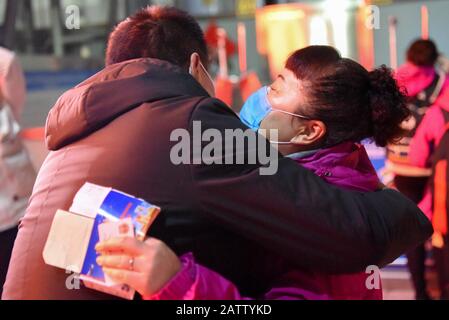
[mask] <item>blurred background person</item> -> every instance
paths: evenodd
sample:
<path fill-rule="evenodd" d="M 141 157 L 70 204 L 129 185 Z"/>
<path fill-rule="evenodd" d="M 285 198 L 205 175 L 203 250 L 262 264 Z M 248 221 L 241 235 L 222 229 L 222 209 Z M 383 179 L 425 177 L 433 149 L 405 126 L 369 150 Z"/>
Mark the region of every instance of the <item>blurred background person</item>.
<path fill-rule="evenodd" d="M 410 156 L 410 142 L 430 106 L 434 104 L 448 85 L 446 74 L 435 67 L 439 54 L 435 43 L 430 40 L 419 39 L 413 42 L 406 52 L 407 61 L 397 71 L 396 75 L 399 85 L 405 88 L 408 98 L 408 106 L 412 113 L 411 117 L 403 123 L 403 128 L 408 130 L 408 135 L 399 142 L 388 146 L 388 159 L 394 175 L 394 186 L 402 193 L 418 204 L 423 200 L 431 172 L 429 168 L 413 165 Z M 425 266 L 426 254 L 425 243 L 407 254 L 408 265 L 415 290 L 417 300 L 429 300 L 425 276 Z M 431 209 L 428 205 L 422 208 L 430 218 Z"/>
<path fill-rule="evenodd" d="M 20 138 L 20 127 L 18 123 L 25 101 L 25 83 L 22 70 L 14 54 L 8 50 L 0 48 L 0 294 L 1 294 L 6 275 L 19 221 L 24 214 L 36 175 L 30 160 Z"/>
<path fill-rule="evenodd" d="M 24 74 L 20 63 L 15 54 L 11 51 L 5 48 L 0 47 L 0 90 L 4 100 L 10 107 L 16 121 L 20 122 L 22 113 L 26 99 L 26 86 Z"/>
<path fill-rule="evenodd" d="M 444 138 L 447 132 L 449 120 L 449 89 L 445 88 L 441 93 L 432 106 L 428 110 L 420 123 L 412 140 L 410 146 L 410 158 L 411 164 L 423 168 L 432 168 L 432 175 L 429 182 L 430 187 L 426 192 L 423 200 L 421 201 L 420 206 L 432 221 L 434 226 L 435 232 L 432 238 L 433 254 L 438 280 L 438 284 L 440 293 L 440 299 L 449 300 L 449 253 L 447 225 L 447 178 L 445 162 L 449 160 L 446 150 L 449 150 L 449 145 Z"/>
<path fill-rule="evenodd" d="M 432 168 L 432 175 L 429 181 L 429 188 L 420 204 L 432 221 L 435 232 L 432 238 L 433 255 L 441 299 L 449 300 L 449 242 L 447 228 L 447 202 L 448 198 L 447 191 L 447 168 L 446 164 L 449 159 L 447 152 L 449 148 L 447 133 L 449 120 L 449 91 L 447 88 L 428 111 L 419 126 L 410 146 L 410 157 L 412 164 L 425 168 Z"/>

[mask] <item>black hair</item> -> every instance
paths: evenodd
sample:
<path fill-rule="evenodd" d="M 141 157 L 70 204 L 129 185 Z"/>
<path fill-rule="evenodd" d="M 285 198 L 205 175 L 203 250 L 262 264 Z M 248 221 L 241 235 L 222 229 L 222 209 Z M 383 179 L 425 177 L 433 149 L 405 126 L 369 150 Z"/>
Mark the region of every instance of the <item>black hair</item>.
<path fill-rule="evenodd" d="M 426 66 L 430 67 L 435 65 L 439 55 L 438 50 L 435 44 L 432 40 L 426 40 L 420 39 L 413 42 L 407 51 L 407 60 L 413 64 L 419 66 Z"/>
<path fill-rule="evenodd" d="M 384 146 L 402 136 L 401 123 L 411 115 L 406 103 L 406 96 L 403 91 L 399 89 L 391 70 L 384 65 L 370 72 L 353 60 L 341 57 L 337 50 L 329 46 L 309 46 L 293 53 L 287 61 L 286 68 L 294 72 L 297 78 L 303 82 L 305 98 L 309 117 L 323 121 L 327 128 L 324 144 L 328 146 L 347 141 L 359 142 L 370 137 L 378 146 Z"/>
<path fill-rule="evenodd" d="M 149 6 L 140 10 L 135 14 L 118 24 L 116 28 L 110 34 L 107 46 L 106 55 L 106 65 L 114 64 L 128 60 L 139 58 L 154 58 L 167 61 L 187 69 L 190 64 L 190 57 L 192 53 L 197 52 L 200 56 L 202 62 L 207 68 L 208 58 L 207 48 L 202 29 L 192 16 L 185 12 L 174 7 L 156 6 Z"/>

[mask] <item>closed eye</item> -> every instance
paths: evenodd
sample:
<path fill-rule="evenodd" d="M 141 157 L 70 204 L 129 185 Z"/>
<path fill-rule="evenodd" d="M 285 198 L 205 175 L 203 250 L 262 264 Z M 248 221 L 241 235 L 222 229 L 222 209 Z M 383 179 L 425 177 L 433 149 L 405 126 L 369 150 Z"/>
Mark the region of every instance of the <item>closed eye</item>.
<path fill-rule="evenodd" d="M 277 89 L 272 85 L 270 87 L 270 91 L 272 91 L 277 93 L 280 91 Z"/>

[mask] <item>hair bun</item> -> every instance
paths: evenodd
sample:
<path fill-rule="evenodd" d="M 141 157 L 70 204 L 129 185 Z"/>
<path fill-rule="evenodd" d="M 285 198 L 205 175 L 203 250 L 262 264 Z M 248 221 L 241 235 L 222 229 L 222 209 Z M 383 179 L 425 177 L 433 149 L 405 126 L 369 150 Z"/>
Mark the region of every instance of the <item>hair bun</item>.
<path fill-rule="evenodd" d="M 372 134 L 373 138 L 377 145 L 384 146 L 388 143 L 402 136 L 403 130 L 400 124 L 409 117 L 410 113 L 406 103 L 406 96 L 403 91 L 399 88 L 396 81 L 393 76 L 393 71 L 384 65 L 380 67 L 375 69 L 369 73 L 370 85 L 369 91 L 370 99 L 370 104 L 372 116 L 372 126 L 373 130 Z"/>

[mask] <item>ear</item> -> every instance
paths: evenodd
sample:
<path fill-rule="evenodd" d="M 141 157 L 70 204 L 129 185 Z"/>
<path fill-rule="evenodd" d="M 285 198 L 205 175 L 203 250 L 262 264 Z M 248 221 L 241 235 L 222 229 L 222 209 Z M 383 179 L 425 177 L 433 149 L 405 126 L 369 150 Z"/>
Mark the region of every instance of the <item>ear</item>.
<path fill-rule="evenodd" d="M 197 79 L 199 78 L 200 70 L 200 63 L 201 63 L 199 54 L 195 52 L 191 54 L 190 61 L 189 72 L 193 77 Z"/>
<path fill-rule="evenodd" d="M 318 142 L 325 136 L 326 132 L 326 128 L 325 124 L 321 121 L 315 120 L 310 120 L 298 133 L 296 136 L 291 139 L 291 143 L 305 146 L 306 145 L 310 145 L 314 144 Z"/>

